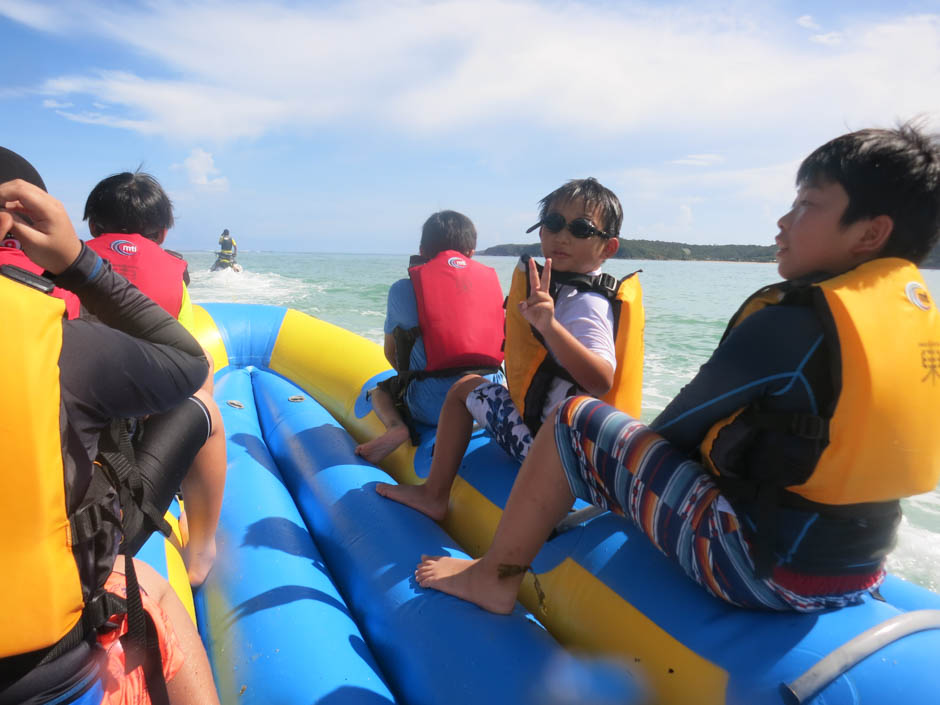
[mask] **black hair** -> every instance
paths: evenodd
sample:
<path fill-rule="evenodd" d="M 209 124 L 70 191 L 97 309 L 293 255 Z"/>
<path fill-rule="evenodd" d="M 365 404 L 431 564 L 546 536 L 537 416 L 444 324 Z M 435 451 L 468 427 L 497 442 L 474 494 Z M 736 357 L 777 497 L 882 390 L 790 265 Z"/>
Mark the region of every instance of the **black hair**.
<path fill-rule="evenodd" d="M 802 162 L 796 176 L 797 186 L 825 182 L 839 183 L 848 194 L 849 203 L 841 218 L 841 224 L 846 227 L 862 219 L 886 215 L 893 220 L 893 230 L 879 257 L 903 257 L 916 264 L 921 262 L 931 250 L 940 236 L 940 141 L 936 135 L 929 135 L 913 123 L 906 123 L 895 129 L 865 129 L 840 136 L 819 147 Z"/>
<path fill-rule="evenodd" d="M 432 214 L 425 222 L 422 228 L 422 234 L 420 244 L 421 251 L 424 257 L 432 258 L 441 252 L 447 250 L 455 250 L 469 256 L 476 247 L 477 233 L 474 225 L 468 217 L 458 212 L 450 210 L 446 210 Z"/>
<path fill-rule="evenodd" d="M 593 176 L 588 178 L 571 180 L 547 195 L 539 201 L 540 207 L 539 219 L 544 220 L 552 206 L 559 206 L 573 200 L 583 200 L 586 209 L 591 210 L 599 208 L 604 222 L 596 225 L 613 237 L 619 236 L 623 218 L 622 207 L 618 198 L 613 192 L 602 185 Z"/>
<path fill-rule="evenodd" d="M 0 147 L 0 183 L 16 179 L 21 179 L 30 183 L 46 191 L 46 187 L 41 177 L 36 169 L 24 158 L 18 154 L 4 147 Z"/>
<path fill-rule="evenodd" d="M 229 231 L 227 228 L 223 230 L 220 237 L 228 237 L 230 236 Z"/>
<path fill-rule="evenodd" d="M 92 235 L 96 237 L 105 233 L 136 233 L 153 240 L 158 240 L 164 230 L 171 228 L 174 222 L 172 203 L 158 182 L 152 175 L 139 171 L 115 174 L 100 181 L 90 193 L 85 205 L 83 220 L 88 220 Z"/>

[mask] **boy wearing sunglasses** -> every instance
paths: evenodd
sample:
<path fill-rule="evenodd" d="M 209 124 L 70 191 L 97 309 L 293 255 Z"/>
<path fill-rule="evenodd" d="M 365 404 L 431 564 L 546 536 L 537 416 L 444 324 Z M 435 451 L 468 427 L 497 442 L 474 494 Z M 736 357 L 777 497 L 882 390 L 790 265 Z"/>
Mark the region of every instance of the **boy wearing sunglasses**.
<path fill-rule="evenodd" d="M 506 344 L 505 352 L 508 387 L 471 374 L 463 377 L 450 388 L 441 412 L 429 476 L 422 486 L 377 484 L 377 493 L 407 505 L 439 521 L 447 515 L 450 490 L 471 437 L 474 420 L 508 453 L 520 463 L 528 453 L 535 431 L 555 405 L 575 392 L 603 397 L 612 387 L 618 362 L 615 347 L 615 317 L 610 298 L 578 282 L 560 283 L 556 280 L 597 280 L 603 263 L 619 249 L 618 235 L 622 221 L 622 207 L 616 195 L 593 178 L 570 181 L 540 200 L 540 220 L 528 232 L 538 228 L 545 265 L 541 272 L 533 259 L 524 259 L 507 301 Z M 533 358 L 537 350 L 544 352 L 544 364 Z M 528 287 L 518 284 L 528 274 Z"/>
<path fill-rule="evenodd" d="M 509 613 L 525 572 L 553 528 L 577 497 L 630 518 L 661 552 L 713 596 L 743 608 L 810 612 L 857 603 L 885 579 L 885 556 L 892 550 L 901 516 L 899 499 L 932 490 L 940 479 L 940 439 L 935 430 L 940 407 L 940 314 L 916 265 L 925 258 L 940 238 L 940 139 L 907 124 L 895 130 L 869 129 L 843 135 L 814 150 L 798 168 L 794 205 L 777 221 L 778 272 L 785 281 L 760 289 L 741 305 L 709 360 L 649 427 L 615 408 L 584 396 L 567 399 L 539 434 L 519 472 L 489 551 L 476 562 L 443 557 L 424 560 L 415 573 L 420 585 L 448 592 L 494 612 Z"/>

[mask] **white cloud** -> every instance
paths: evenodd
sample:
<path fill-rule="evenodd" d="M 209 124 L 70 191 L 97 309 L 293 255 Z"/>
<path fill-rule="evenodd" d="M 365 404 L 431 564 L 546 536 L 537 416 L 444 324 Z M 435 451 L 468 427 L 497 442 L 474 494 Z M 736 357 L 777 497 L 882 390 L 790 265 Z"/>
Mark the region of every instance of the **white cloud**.
<path fill-rule="evenodd" d="M 693 170 L 670 164 L 657 168 L 633 168 L 605 177 L 605 182 L 617 193 L 622 195 L 624 212 L 630 214 L 630 229 L 636 236 L 701 243 L 700 232 L 721 233 L 713 242 L 768 242 L 772 239 L 774 223 L 785 211 L 795 192 L 794 179 L 799 159 L 760 167 L 705 167 Z M 661 218 L 664 213 L 676 213 L 675 218 L 667 222 Z"/>
<path fill-rule="evenodd" d="M 0 14 L 35 29 L 43 31 L 58 31 L 62 26 L 62 18 L 64 13 L 60 13 L 59 9 L 53 5 L 22 0 L 0 0 Z"/>
<path fill-rule="evenodd" d="M 43 107 L 54 109 L 62 109 L 72 107 L 73 104 L 71 102 L 63 101 L 59 101 L 52 99 L 45 99 L 42 103 Z"/>
<path fill-rule="evenodd" d="M 834 31 L 824 34 L 818 34 L 811 37 L 811 41 L 821 44 L 832 46 L 842 43 L 843 39 L 842 32 Z"/>
<path fill-rule="evenodd" d="M 215 191 L 228 191 L 229 183 L 227 178 L 215 175 L 220 173 L 219 169 L 215 166 L 212 154 L 200 148 L 194 148 L 182 164 L 175 164 L 172 168 L 184 168 L 187 172 L 191 183 L 202 188 Z"/>
<path fill-rule="evenodd" d="M 852 121 L 891 122 L 895 117 L 940 111 L 940 15 L 905 16 L 887 20 L 859 20 L 812 39 L 830 47 L 823 55 L 813 43 L 796 42 L 774 29 L 777 17 L 738 17 L 691 5 L 667 11 L 644 5 L 541 4 L 532 0 L 465 0 L 374 2 L 366 0 L 344 4 L 154 3 L 137 6 L 92 1 L 62 7 L 52 21 L 39 2 L 0 3 L 0 12 L 37 28 L 94 35 L 93 40 L 126 45 L 148 63 L 134 71 L 100 71 L 48 80 L 42 90 L 53 99 L 89 102 L 89 111 L 71 110 L 71 119 L 92 120 L 179 140 L 218 141 L 263 135 L 273 131 L 364 124 L 405 132 L 451 132 L 505 124 L 595 137 L 686 128 L 691 115 L 700 130 L 789 130 L 792 120 L 811 115 L 815 123 L 838 127 Z M 796 21 L 811 31 L 815 22 L 807 14 Z"/>
<path fill-rule="evenodd" d="M 802 27 L 810 30 L 817 31 L 821 29 L 820 25 L 816 23 L 811 15 L 801 15 L 796 21 L 798 25 Z"/>

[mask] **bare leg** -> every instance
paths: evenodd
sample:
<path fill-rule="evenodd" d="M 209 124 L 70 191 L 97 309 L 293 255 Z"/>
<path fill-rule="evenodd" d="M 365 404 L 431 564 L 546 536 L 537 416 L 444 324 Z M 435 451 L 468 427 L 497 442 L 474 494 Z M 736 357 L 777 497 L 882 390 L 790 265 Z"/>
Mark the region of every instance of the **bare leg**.
<path fill-rule="evenodd" d="M 179 641 L 184 657 L 183 665 L 174 677 L 166 683 L 171 705 L 218 705 L 219 701 L 206 652 L 193 622 L 179 598 L 164 578 L 145 563 L 135 560 L 135 568 L 140 586 L 159 604 L 166 614 Z M 123 557 L 119 556 L 114 567 L 117 572 L 124 572 Z"/>
<path fill-rule="evenodd" d="M 438 521 L 443 520 L 447 515 L 450 491 L 472 434 L 473 419 L 466 407 L 467 396 L 486 379 L 478 375 L 467 375 L 456 382 L 449 391 L 442 408 L 429 475 L 423 485 L 393 485 L 379 482 L 375 489 L 380 495 L 407 505 Z"/>
<path fill-rule="evenodd" d="M 414 574 L 420 586 L 440 590 L 474 603 L 492 612 L 507 614 L 512 611 L 525 572 L 518 570 L 506 577 L 500 577 L 500 566 L 523 568 L 529 566 L 557 522 L 564 517 L 574 500 L 561 464 L 554 438 L 554 414 L 543 424 L 518 474 L 490 547 L 479 560 L 468 560 L 449 557 L 423 557 Z"/>
<path fill-rule="evenodd" d="M 227 463 L 225 433 L 222 418 L 217 405 L 203 387 L 194 394 L 205 403 L 211 416 L 212 432 L 196 456 L 181 484 L 185 503 L 189 540 L 182 551 L 190 582 L 194 586 L 201 585 L 209 573 L 216 554 L 215 534 L 220 514 L 224 490 Z"/>
<path fill-rule="evenodd" d="M 207 377 L 202 386 L 201 389 L 206 390 L 211 396 L 214 390 L 214 374 L 215 370 L 214 363 L 214 359 L 208 349 L 203 348 L 209 367 Z"/>
<path fill-rule="evenodd" d="M 395 450 L 409 438 L 409 430 L 398 411 L 391 396 L 381 388 L 376 388 L 371 393 L 373 409 L 386 428 L 386 432 L 380 436 L 366 443 L 358 445 L 354 452 L 373 464 L 377 464 Z"/>

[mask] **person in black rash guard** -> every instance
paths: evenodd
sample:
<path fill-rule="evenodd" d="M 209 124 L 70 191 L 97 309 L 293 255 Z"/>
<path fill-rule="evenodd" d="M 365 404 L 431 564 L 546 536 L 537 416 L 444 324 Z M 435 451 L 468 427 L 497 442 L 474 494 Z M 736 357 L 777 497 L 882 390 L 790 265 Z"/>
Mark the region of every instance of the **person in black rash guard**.
<path fill-rule="evenodd" d="M 21 180 L 0 183 L 0 233 L 17 238 L 27 255 L 59 286 L 79 295 L 84 305 L 100 320 L 62 320 L 58 369 L 49 372 L 57 375 L 61 401 L 60 432 L 67 507 L 70 516 L 92 482 L 100 435 L 114 417 L 139 416 L 163 412 L 178 405 L 203 383 L 209 368 L 200 344 L 172 317 L 151 301 L 78 240 L 62 205 L 38 187 Z M 104 685 L 107 704 L 149 702 L 141 667 L 124 674 L 124 652 L 113 639 L 108 646 L 93 632 L 72 649 L 22 674 L 15 671 L 16 657 L 0 660 L 0 702 L 69 702 L 89 691 L 76 688 L 69 699 L 62 699 L 63 686 L 75 682 L 80 673 L 84 683 L 97 677 Z M 165 581 L 145 564 L 136 562 L 146 611 L 157 625 L 157 633 L 164 656 L 163 668 L 170 704 L 197 703 L 213 705 L 218 703 L 206 653 L 185 608 Z M 44 610 L 44 621 L 55 604 L 5 604 L 2 610 Z M 124 572 L 124 561 L 119 556 L 105 589 L 112 589 L 114 575 Z M 126 627 L 126 614 L 112 617 L 117 626 L 110 634 L 117 635 Z M 7 575 L 6 580 L 41 579 L 45 576 Z M 88 569 L 86 559 L 76 555 L 80 573 Z M 29 423 L 28 409 L 23 405 L 24 423 Z"/>
<path fill-rule="evenodd" d="M 723 418 L 759 400 L 767 411 L 818 414 L 832 403 L 834 393 L 827 369 L 829 360 L 821 320 L 808 306 L 777 305 L 756 312 L 730 331 L 698 373 L 650 424 L 650 429 L 663 436 L 675 447 L 693 456 L 716 418 Z M 776 512 L 775 552 L 788 556 L 799 544 L 836 529 L 843 519 L 828 519 L 815 511 L 789 507 Z M 764 430 L 762 441 L 751 444 L 746 464 L 759 467 L 777 463 L 783 453 L 789 462 L 810 472 L 818 458 L 812 444 L 772 430 Z M 752 517 L 758 513 L 755 501 L 738 500 L 742 510 L 737 514 L 753 532 L 757 528 Z M 869 562 L 874 571 L 882 558 L 878 555 Z M 772 347 L 760 341 L 776 340 Z"/>

